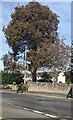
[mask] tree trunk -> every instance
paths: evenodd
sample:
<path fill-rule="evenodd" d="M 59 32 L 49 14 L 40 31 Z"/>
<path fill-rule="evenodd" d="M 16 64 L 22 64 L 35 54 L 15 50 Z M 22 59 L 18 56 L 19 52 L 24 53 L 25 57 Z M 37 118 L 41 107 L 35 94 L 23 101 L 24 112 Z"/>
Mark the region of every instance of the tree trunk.
<path fill-rule="evenodd" d="M 36 70 L 35 68 L 32 72 L 32 82 L 36 82 Z"/>

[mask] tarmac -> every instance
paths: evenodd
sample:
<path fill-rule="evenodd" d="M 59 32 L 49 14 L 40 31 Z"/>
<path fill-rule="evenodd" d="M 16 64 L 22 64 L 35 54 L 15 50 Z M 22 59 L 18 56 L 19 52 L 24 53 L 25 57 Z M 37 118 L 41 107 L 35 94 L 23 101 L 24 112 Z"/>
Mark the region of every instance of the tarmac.
<path fill-rule="evenodd" d="M 66 94 L 57 94 L 58 93 L 32 92 L 32 91 L 27 91 L 28 92 L 24 91 L 23 93 L 21 93 L 21 91 L 19 91 L 19 93 L 17 93 L 17 91 L 14 90 L 11 90 L 11 89 L 2 89 L 0 91 L 2 93 L 2 92 L 6 92 L 6 93 L 14 93 L 14 94 L 26 94 L 26 95 L 35 95 L 36 96 L 50 97 L 50 98 L 54 98 L 55 99 L 55 98 L 58 98 L 58 99 L 66 99 L 67 96 Z M 5 119 L 5 120 L 27 120 L 27 119 Z M 55 119 L 49 118 L 49 119 L 47 119 L 45 118 L 45 119 L 40 119 L 40 118 L 38 120 L 55 120 Z M 56 119 L 56 120 L 67 120 L 67 119 Z M 37 120 L 37 119 L 30 119 L 30 120 Z M 68 119 L 68 120 L 72 120 L 72 119 Z M 71 98 L 68 98 L 68 99 L 71 99 Z M 2 119 L 1 119 L 2 120 Z M 29 120 L 29 119 L 28 119 Z"/>
<path fill-rule="evenodd" d="M 18 91 L 7 89 L 3 89 L 1 90 L 0 91 L 1 92 L 14 93 L 19 94 L 34 95 L 37 96 L 49 97 L 56 98 L 61 98 L 66 99 L 67 95 L 66 94 L 62 94 L 52 93 L 40 92 L 35 92 L 37 91 L 31 92 L 33 91 L 26 91 L 28 92 L 24 91 L 22 94 L 20 90 L 19 93 L 16 92 Z"/>

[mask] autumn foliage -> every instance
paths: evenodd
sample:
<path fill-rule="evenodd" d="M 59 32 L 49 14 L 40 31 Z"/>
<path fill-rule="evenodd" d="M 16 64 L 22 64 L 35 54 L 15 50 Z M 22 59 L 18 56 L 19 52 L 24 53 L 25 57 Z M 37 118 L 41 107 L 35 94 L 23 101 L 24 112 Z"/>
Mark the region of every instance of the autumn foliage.
<path fill-rule="evenodd" d="M 31 63 L 30 68 L 32 75 L 32 81 L 35 82 L 36 82 L 36 72 L 38 68 L 44 67 L 48 67 L 49 69 L 53 67 L 54 68 L 60 69 L 60 68 L 64 67 L 64 65 L 67 61 L 68 57 L 67 48 L 65 44 L 60 41 L 57 30 L 58 30 L 58 26 L 59 22 L 57 14 L 52 12 L 49 7 L 41 5 L 40 3 L 36 2 L 30 2 L 25 6 L 16 6 L 14 12 L 11 13 L 11 20 L 7 26 L 8 27 L 4 27 L 3 30 L 7 41 L 6 41 L 9 46 L 10 47 L 11 47 L 14 53 L 14 59 L 15 59 L 17 54 L 20 52 L 20 53 L 24 53 L 25 49 L 25 44 L 26 44 L 30 52 L 29 57 L 26 59 L 29 59 Z"/>

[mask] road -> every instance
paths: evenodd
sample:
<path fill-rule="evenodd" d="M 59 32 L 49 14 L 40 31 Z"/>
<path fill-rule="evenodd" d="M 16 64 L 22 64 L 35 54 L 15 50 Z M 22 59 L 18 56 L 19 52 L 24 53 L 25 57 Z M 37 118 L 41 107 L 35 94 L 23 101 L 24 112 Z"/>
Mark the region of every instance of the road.
<path fill-rule="evenodd" d="M 15 106 L 8 105 L 5 103 L 3 103 L 2 116 L 2 118 L 14 118 L 12 119 L 17 118 L 49 118 L 43 115 L 37 114 L 33 112 L 26 110 L 27 109 L 18 108 Z"/>
<path fill-rule="evenodd" d="M 53 118 L 57 120 L 58 117 L 59 119 L 60 120 L 72 120 L 68 118 L 71 118 L 71 101 L 72 103 L 71 99 L 65 99 L 61 98 L 61 99 L 56 98 L 52 98 L 37 96 L 22 94 L 13 93 L 9 93 L 3 92 L 2 97 L 2 116 L 4 117 L 13 118 L 11 117 L 18 118 L 50 118 L 47 120 L 53 120 Z M 66 119 L 63 119 L 64 118 Z"/>

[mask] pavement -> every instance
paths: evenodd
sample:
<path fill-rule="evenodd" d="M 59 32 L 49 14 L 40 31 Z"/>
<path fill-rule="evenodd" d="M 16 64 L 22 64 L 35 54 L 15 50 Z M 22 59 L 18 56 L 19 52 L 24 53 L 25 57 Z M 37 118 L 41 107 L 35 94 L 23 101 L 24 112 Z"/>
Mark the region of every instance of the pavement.
<path fill-rule="evenodd" d="M 28 92 L 25 91 L 22 93 L 21 92 L 20 90 L 18 94 L 24 94 L 29 95 L 41 96 L 46 97 L 58 98 L 62 98 L 66 99 L 66 96 L 68 95 L 63 94 L 51 93 L 39 92 L 33 91 L 35 92 L 31 91 L 26 91 Z M 18 93 L 16 91 L 8 89 L 3 89 L 1 91 L 0 89 L 1 92 L 5 91 L 3 92 L 12 93 Z"/>

